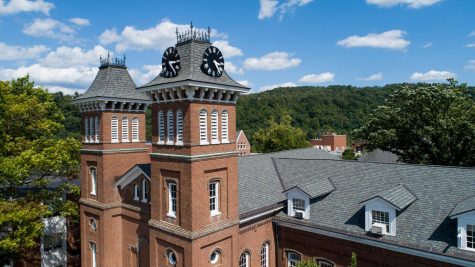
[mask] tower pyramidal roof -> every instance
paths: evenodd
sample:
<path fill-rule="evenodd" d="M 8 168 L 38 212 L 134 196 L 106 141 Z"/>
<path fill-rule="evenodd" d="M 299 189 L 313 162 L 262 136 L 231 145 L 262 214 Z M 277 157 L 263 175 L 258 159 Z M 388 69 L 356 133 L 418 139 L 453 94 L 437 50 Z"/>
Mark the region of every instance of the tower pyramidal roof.
<path fill-rule="evenodd" d="M 129 73 L 125 64 L 125 56 L 122 58 L 111 58 L 108 53 L 107 58 L 101 58 L 99 70 L 93 82 L 86 92 L 75 99 L 76 102 L 81 102 L 91 100 L 115 100 L 113 99 L 122 100 L 129 100 L 134 102 L 149 101 L 150 97 L 145 94 L 136 90 L 136 86 Z"/>

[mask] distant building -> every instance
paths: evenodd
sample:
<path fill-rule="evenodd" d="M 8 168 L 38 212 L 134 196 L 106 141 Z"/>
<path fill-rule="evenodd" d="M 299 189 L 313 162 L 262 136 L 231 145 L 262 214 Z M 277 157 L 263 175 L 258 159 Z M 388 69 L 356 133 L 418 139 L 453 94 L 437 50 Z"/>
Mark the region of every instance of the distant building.
<path fill-rule="evenodd" d="M 240 156 L 245 156 L 250 155 L 251 151 L 251 146 L 244 132 L 245 131 L 239 130 L 236 134 L 237 137 L 236 142 L 237 149 L 239 157 Z"/>
<path fill-rule="evenodd" d="M 347 140 L 346 135 L 338 135 L 334 133 L 330 134 L 326 134 L 321 136 L 321 139 L 311 139 L 310 141 L 312 146 L 326 151 L 338 152 L 342 152 L 346 149 L 347 145 Z"/>

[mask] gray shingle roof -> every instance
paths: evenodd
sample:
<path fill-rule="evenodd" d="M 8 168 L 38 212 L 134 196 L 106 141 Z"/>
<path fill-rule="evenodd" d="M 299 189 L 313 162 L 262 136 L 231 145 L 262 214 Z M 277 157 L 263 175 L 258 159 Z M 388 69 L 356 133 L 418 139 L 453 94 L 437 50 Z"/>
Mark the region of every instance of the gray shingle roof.
<path fill-rule="evenodd" d="M 376 149 L 374 150 L 366 153 L 362 155 L 362 156 L 358 158 L 358 161 L 371 162 L 392 163 L 397 163 L 399 159 L 397 155 L 393 153 L 388 151 L 384 151 L 380 149 Z"/>
<path fill-rule="evenodd" d="M 458 203 L 455 208 L 454 208 L 450 214 L 450 216 L 455 216 L 472 211 L 475 211 L 475 196 L 474 196 L 472 197 L 471 197 Z"/>
<path fill-rule="evenodd" d="M 288 158 L 316 159 L 320 158 L 325 159 L 338 159 L 338 157 L 327 152 L 313 148 L 307 148 L 271 153 L 252 155 L 238 158 L 239 176 L 239 212 L 241 216 L 260 208 L 269 206 L 285 200 L 285 196 L 284 189 L 281 183 L 272 159 L 281 157 Z"/>
<path fill-rule="evenodd" d="M 328 178 L 336 189 L 330 193 L 316 198 L 311 203 L 309 224 L 323 227 L 336 229 L 357 235 L 362 235 L 366 234 L 365 225 L 364 206 L 361 202 L 392 188 L 398 189 L 390 192 L 399 192 L 398 185 L 403 184 L 417 199 L 404 209 L 396 213 L 397 219 L 397 236 L 384 236 L 381 240 L 396 243 L 402 246 L 414 247 L 447 255 L 465 257 L 475 260 L 475 253 L 461 250 L 457 248 L 457 221 L 449 217 L 456 206 L 467 199 L 473 197 L 475 193 L 475 168 L 463 168 L 401 164 L 374 163 L 351 161 L 318 159 L 314 160 L 290 159 L 281 159 L 288 167 L 295 166 L 297 172 L 313 174 L 316 180 L 324 178 Z M 239 184 L 252 183 L 246 176 L 240 177 Z M 240 160 L 239 172 L 245 172 L 247 167 L 242 165 Z M 249 202 L 246 198 L 240 196 L 240 202 Z M 288 217 L 283 210 L 278 216 Z M 255 194 L 261 189 L 255 188 L 251 191 Z M 239 203 L 240 207 L 249 205 L 245 203 Z"/>
<path fill-rule="evenodd" d="M 196 81 L 208 83 L 219 84 L 242 88 L 243 89 L 249 89 L 249 88 L 235 81 L 224 71 L 221 77 L 212 77 L 205 74 L 201 71 L 201 65 L 204 51 L 211 45 L 210 43 L 197 41 L 191 41 L 176 46 L 180 56 L 181 65 L 181 69 L 176 77 L 170 78 L 162 77 L 160 74 L 150 82 L 144 85 L 139 87 L 139 89 L 152 86 L 184 81 Z M 226 68 L 226 62 L 225 64 L 225 70 Z"/>
<path fill-rule="evenodd" d="M 100 68 L 93 82 L 87 91 L 82 95 L 78 96 L 75 100 L 81 100 L 100 97 L 105 98 L 114 98 L 134 100 L 144 101 L 148 101 L 151 99 L 144 93 L 136 91 L 136 86 L 127 69 L 123 67 L 110 66 L 105 68 Z"/>
<path fill-rule="evenodd" d="M 395 186 L 384 191 L 380 193 L 376 194 L 372 197 L 369 199 L 375 199 L 373 198 L 379 197 L 384 200 L 388 202 L 394 206 L 399 210 L 401 210 L 405 208 L 410 205 L 410 204 L 416 200 L 416 198 L 404 185 L 400 184 L 400 185 Z"/>

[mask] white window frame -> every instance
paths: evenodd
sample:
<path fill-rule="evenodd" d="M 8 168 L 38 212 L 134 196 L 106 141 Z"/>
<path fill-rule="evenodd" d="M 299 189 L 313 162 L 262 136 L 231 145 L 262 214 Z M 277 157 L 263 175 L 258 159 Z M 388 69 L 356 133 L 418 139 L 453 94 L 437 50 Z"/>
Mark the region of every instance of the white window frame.
<path fill-rule="evenodd" d="M 165 126 L 164 115 L 163 111 L 159 111 L 157 116 L 158 124 L 158 130 L 157 137 L 158 139 L 157 144 L 164 144 L 165 142 Z"/>
<path fill-rule="evenodd" d="M 95 117 L 95 142 L 98 143 L 100 142 L 100 137 L 99 139 L 100 133 L 100 122 L 99 117 Z"/>
<path fill-rule="evenodd" d="M 471 248 L 467 246 L 467 235 L 468 225 L 472 225 L 475 226 L 475 211 L 474 211 L 456 216 L 457 220 L 457 230 L 458 248 L 461 249 L 469 251 L 475 252 L 475 248 Z"/>
<path fill-rule="evenodd" d="M 219 114 L 217 110 L 213 110 L 211 113 L 211 144 L 218 144 L 220 143 L 219 138 L 219 125 L 218 121 L 219 117 Z"/>
<path fill-rule="evenodd" d="M 139 201 L 140 199 L 140 185 L 136 183 L 134 185 L 134 199 L 135 201 Z"/>
<path fill-rule="evenodd" d="M 268 242 L 266 242 L 261 246 L 260 257 L 261 257 L 260 260 L 261 267 L 269 267 L 269 248 L 270 246 Z"/>
<path fill-rule="evenodd" d="M 90 167 L 89 169 L 89 173 L 91 182 L 91 186 L 90 195 L 96 196 L 97 194 L 97 168 L 95 167 Z"/>
<path fill-rule="evenodd" d="M 90 245 L 91 255 L 92 267 L 97 267 L 97 247 L 96 243 L 95 243 L 91 241 L 89 244 Z"/>
<path fill-rule="evenodd" d="M 167 113 L 167 130 L 166 145 L 174 145 L 174 119 L 173 112 L 172 110 L 168 110 Z"/>
<path fill-rule="evenodd" d="M 199 117 L 199 121 L 200 145 L 207 145 L 209 144 L 208 139 L 208 128 L 207 130 L 208 121 L 207 123 L 208 117 L 208 113 L 206 109 L 202 109 L 200 112 Z"/>
<path fill-rule="evenodd" d="M 139 142 L 140 140 L 140 134 L 139 129 L 140 129 L 139 125 L 140 125 L 139 119 L 135 117 L 135 118 L 132 119 L 132 142 Z"/>
<path fill-rule="evenodd" d="M 294 251 L 287 251 L 286 255 L 287 257 L 287 266 L 290 267 L 295 267 L 298 263 L 298 262 L 302 260 L 302 258 L 301 254 Z M 291 255 L 296 255 L 296 257 L 291 257 Z"/>
<path fill-rule="evenodd" d="M 92 143 L 94 142 L 95 128 L 95 122 L 93 117 L 90 117 L 89 120 L 89 132 L 90 130 L 89 137 L 89 142 Z"/>
<path fill-rule="evenodd" d="M 229 113 L 227 110 L 223 110 L 221 116 L 221 142 L 224 143 L 229 143 Z"/>
<path fill-rule="evenodd" d="M 113 116 L 111 120 L 111 143 L 118 143 L 119 141 L 118 123 L 118 118 L 117 116 Z"/>
<path fill-rule="evenodd" d="M 210 208 L 210 216 L 212 217 L 221 214 L 220 209 L 220 203 L 219 199 L 220 195 L 220 182 L 218 181 L 210 181 L 208 185 L 209 200 Z M 214 207 L 215 208 L 210 207 L 213 205 Z M 214 193 L 214 194 L 211 193 L 215 192 Z M 214 187 L 213 189 L 211 188 Z"/>
<path fill-rule="evenodd" d="M 244 252 L 240 255 L 239 262 L 239 267 L 249 267 L 250 265 L 250 253 L 246 251 Z"/>
<path fill-rule="evenodd" d="M 389 213 L 389 231 L 388 233 L 385 227 L 383 230 L 383 234 L 386 235 L 396 236 L 396 208 L 390 204 L 386 201 L 378 197 L 373 199 L 366 202 L 365 207 L 365 230 L 370 232 L 372 225 L 372 211 L 378 211 L 385 212 Z"/>
<path fill-rule="evenodd" d="M 85 143 L 89 143 L 89 133 L 90 135 L 89 128 L 89 118 L 87 117 L 85 117 L 84 125 L 84 129 Z"/>
<path fill-rule="evenodd" d="M 147 203 L 149 198 L 149 190 L 148 183 L 147 179 L 143 179 L 142 182 L 142 201 L 143 203 Z"/>
<path fill-rule="evenodd" d="M 178 206 L 177 199 L 177 190 L 178 192 L 177 183 L 175 182 L 168 182 L 167 188 L 168 194 L 168 209 L 167 216 L 172 218 L 176 218 L 177 206 Z M 173 198 L 173 186 L 174 188 L 175 195 Z M 173 199 L 175 204 L 174 209 L 173 208 Z"/>
<path fill-rule="evenodd" d="M 129 137 L 129 121 L 127 117 L 123 117 L 122 120 L 122 142 L 130 142 Z"/>
<path fill-rule="evenodd" d="M 298 188 L 293 188 L 287 192 L 288 215 L 293 217 L 296 216 L 296 210 L 294 209 L 294 205 L 293 200 L 295 199 L 299 199 L 304 200 L 304 208 L 303 213 L 304 211 L 303 219 L 309 219 L 310 217 L 310 200 L 308 194 L 307 194 Z"/>
<path fill-rule="evenodd" d="M 176 115 L 176 140 L 175 145 L 180 146 L 184 145 L 183 144 L 183 128 L 184 122 L 183 113 L 181 110 L 177 110 Z"/>
<path fill-rule="evenodd" d="M 320 267 L 334 267 L 337 265 L 332 261 L 329 260 L 325 258 L 316 257 L 318 258 L 314 258 L 314 262 Z"/>

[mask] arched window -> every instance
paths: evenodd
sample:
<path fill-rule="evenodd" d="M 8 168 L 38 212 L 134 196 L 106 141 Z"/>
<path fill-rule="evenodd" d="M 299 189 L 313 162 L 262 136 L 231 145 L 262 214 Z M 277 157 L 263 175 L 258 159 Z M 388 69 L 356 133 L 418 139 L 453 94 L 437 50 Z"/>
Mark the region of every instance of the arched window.
<path fill-rule="evenodd" d="M 91 189 L 90 194 L 95 196 L 96 195 L 97 187 L 97 169 L 95 167 L 91 167 L 89 170 L 90 174 L 91 184 Z"/>
<path fill-rule="evenodd" d="M 94 242 L 90 242 L 91 258 L 92 263 L 92 267 L 97 267 L 97 251 L 96 244 Z"/>
<path fill-rule="evenodd" d="M 100 132 L 100 128 L 99 117 L 95 117 L 95 142 L 98 143 L 99 143 L 100 139 L 99 138 Z"/>
<path fill-rule="evenodd" d="M 292 251 L 288 251 L 287 254 L 287 262 L 288 262 L 287 266 L 290 267 L 296 267 L 299 261 L 301 261 L 301 257 L 300 254 L 298 254 Z"/>
<path fill-rule="evenodd" d="M 176 145 L 183 145 L 183 112 L 180 110 L 179 109 L 176 113 Z"/>
<path fill-rule="evenodd" d="M 177 184 L 173 182 L 169 182 L 171 183 L 168 183 L 168 211 L 167 216 L 174 218 L 176 218 L 177 204 Z"/>
<path fill-rule="evenodd" d="M 148 181 L 145 179 L 143 179 L 142 182 L 142 202 L 146 203 L 148 202 L 149 194 L 149 188 Z"/>
<path fill-rule="evenodd" d="M 170 109 L 167 113 L 167 140 L 166 144 L 169 145 L 173 145 L 174 143 L 174 126 L 173 117 L 173 113 Z"/>
<path fill-rule="evenodd" d="M 140 189 L 139 184 L 135 183 L 137 184 L 134 184 L 134 200 L 138 201 L 140 198 Z"/>
<path fill-rule="evenodd" d="M 239 263 L 239 267 L 249 267 L 250 258 L 250 254 L 247 252 L 243 252 L 240 257 Z"/>
<path fill-rule="evenodd" d="M 267 242 L 263 244 L 261 248 L 261 267 L 269 267 L 269 242 L 268 244 Z"/>
<path fill-rule="evenodd" d="M 164 144 L 165 140 L 165 132 L 164 119 L 164 115 L 162 111 L 159 111 L 158 114 L 158 144 Z"/>
<path fill-rule="evenodd" d="M 210 215 L 213 216 L 220 214 L 219 209 L 219 182 L 217 181 L 213 181 L 209 183 L 209 190 L 210 210 Z"/>
<path fill-rule="evenodd" d="M 316 264 L 320 267 L 333 267 L 336 265 L 333 262 L 328 260 L 324 258 L 315 258 L 314 260 Z"/>
<path fill-rule="evenodd" d="M 213 144 L 217 144 L 219 143 L 219 139 L 218 122 L 218 112 L 217 110 L 213 110 L 211 114 L 211 143 Z"/>
<path fill-rule="evenodd" d="M 85 142 L 88 143 L 89 141 L 89 120 L 86 116 L 84 123 L 84 128 Z"/>
<path fill-rule="evenodd" d="M 200 115 L 199 119 L 200 125 L 200 144 L 202 145 L 206 145 L 210 143 L 208 143 L 207 124 L 207 111 L 204 109 L 200 111 Z"/>
<path fill-rule="evenodd" d="M 228 125 L 228 119 L 229 121 L 228 114 L 228 110 L 227 112 L 226 110 L 222 112 L 221 123 L 221 129 L 222 143 L 229 143 L 229 135 L 228 130 L 229 132 Z"/>
<path fill-rule="evenodd" d="M 111 122 L 111 142 L 113 143 L 117 143 L 119 141 L 118 134 L 118 120 L 117 116 L 113 116 Z"/>
<path fill-rule="evenodd" d="M 137 118 L 133 118 L 132 121 L 132 141 L 134 142 L 138 142 L 139 140 L 139 119 Z"/>
<path fill-rule="evenodd" d="M 93 117 L 92 117 L 90 118 L 89 119 L 89 131 L 90 131 L 89 136 L 89 140 L 92 144 L 94 142 L 95 130 L 95 122 Z"/>
<path fill-rule="evenodd" d="M 129 130 L 128 132 L 129 126 L 129 122 L 127 117 L 123 117 L 122 120 L 122 142 L 129 142 Z"/>
<path fill-rule="evenodd" d="M 97 228 L 97 224 L 95 219 L 92 217 L 90 219 L 90 223 L 91 231 L 96 232 Z"/>

